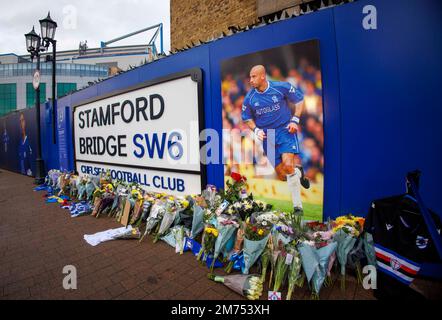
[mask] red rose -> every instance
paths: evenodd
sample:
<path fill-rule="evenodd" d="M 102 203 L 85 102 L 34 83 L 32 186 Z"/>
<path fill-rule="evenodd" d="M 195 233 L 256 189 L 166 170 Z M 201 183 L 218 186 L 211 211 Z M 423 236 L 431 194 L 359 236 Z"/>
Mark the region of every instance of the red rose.
<path fill-rule="evenodd" d="M 237 182 L 240 182 L 242 180 L 242 176 L 238 173 L 234 172 L 231 173 L 231 178 Z"/>
<path fill-rule="evenodd" d="M 307 224 L 309 228 L 313 229 L 314 228 L 318 225 L 319 222 L 315 221 L 311 221 L 313 222 L 308 222 Z"/>
<path fill-rule="evenodd" d="M 253 226 L 252 229 L 253 232 L 256 232 L 257 231 L 257 227 L 255 226 Z"/>

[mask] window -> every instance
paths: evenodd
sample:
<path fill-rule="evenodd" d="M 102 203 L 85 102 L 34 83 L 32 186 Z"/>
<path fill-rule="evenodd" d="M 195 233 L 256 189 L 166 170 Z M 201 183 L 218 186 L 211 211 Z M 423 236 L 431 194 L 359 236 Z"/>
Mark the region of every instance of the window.
<path fill-rule="evenodd" d="M 75 83 L 57 83 L 57 97 L 59 98 L 65 95 L 71 91 L 73 91 L 77 89 L 77 84 Z"/>
<path fill-rule="evenodd" d="M 16 109 L 16 85 L 15 83 L 13 84 L 0 84 L 0 116 L 1 116 L 7 113 Z"/>
<path fill-rule="evenodd" d="M 35 106 L 35 90 L 32 83 L 27 83 L 26 86 L 26 106 L 27 108 L 31 108 Z M 44 103 L 46 100 L 46 83 L 40 83 L 40 103 Z"/>

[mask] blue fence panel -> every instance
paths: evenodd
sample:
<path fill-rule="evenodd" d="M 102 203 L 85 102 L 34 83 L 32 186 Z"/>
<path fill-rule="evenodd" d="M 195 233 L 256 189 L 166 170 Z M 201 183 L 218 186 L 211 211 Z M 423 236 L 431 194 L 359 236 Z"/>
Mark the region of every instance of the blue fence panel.
<path fill-rule="evenodd" d="M 440 200 L 440 184 L 442 180 L 442 132 L 440 122 L 442 115 L 440 88 L 440 76 L 442 72 L 441 53 L 442 43 L 438 30 L 441 30 L 440 14 L 442 6 L 440 1 L 409 1 L 405 2 L 398 0 L 366 0 L 334 8 L 339 67 L 341 106 L 342 157 L 341 176 L 342 187 L 341 200 L 342 205 L 341 212 L 367 212 L 371 200 L 378 198 L 405 192 L 405 175 L 409 171 L 419 168 L 422 172 L 421 194 L 426 204 L 442 215 L 442 204 Z M 362 25 L 363 9 L 367 5 L 374 5 L 377 10 L 377 30 L 365 30 Z"/>

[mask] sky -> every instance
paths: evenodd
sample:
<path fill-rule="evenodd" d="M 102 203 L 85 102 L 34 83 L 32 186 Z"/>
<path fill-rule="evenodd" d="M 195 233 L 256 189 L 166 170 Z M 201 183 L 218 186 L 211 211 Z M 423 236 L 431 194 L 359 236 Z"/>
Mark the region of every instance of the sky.
<path fill-rule="evenodd" d="M 79 43 L 86 40 L 89 48 L 95 48 L 100 47 L 100 41 L 108 41 L 118 37 L 159 23 L 163 23 L 164 50 L 167 54 L 170 49 L 170 11 L 169 0 L 34 0 L 2 0 L 2 10 L 0 10 L 0 54 L 8 53 L 27 54 L 24 34 L 29 32 L 34 24 L 36 32 L 40 35 L 40 27 L 39 20 L 45 18 L 50 10 L 51 17 L 58 25 L 55 36 L 57 43 L 57 51 L 78 49 Z M 129 38 L 110 44 L 109 47 L 122 45 L 139 44 L 147 44 L 155 31 L 147 31 Z M 160 51 L 159 37 L 156 44 Z"/>

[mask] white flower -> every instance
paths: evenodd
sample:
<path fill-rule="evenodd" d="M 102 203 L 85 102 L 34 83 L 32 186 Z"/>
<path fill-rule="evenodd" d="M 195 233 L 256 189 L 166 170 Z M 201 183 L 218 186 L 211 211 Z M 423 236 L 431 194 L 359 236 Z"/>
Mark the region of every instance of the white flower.
<path fill-rule="evenodd" d="M 313 241 L 308 241 L 307 240 L 303 241 L 304 244 L 314 247 L 315 246 L 315 242 Z"/>

